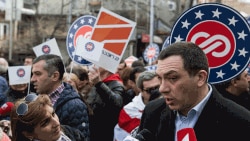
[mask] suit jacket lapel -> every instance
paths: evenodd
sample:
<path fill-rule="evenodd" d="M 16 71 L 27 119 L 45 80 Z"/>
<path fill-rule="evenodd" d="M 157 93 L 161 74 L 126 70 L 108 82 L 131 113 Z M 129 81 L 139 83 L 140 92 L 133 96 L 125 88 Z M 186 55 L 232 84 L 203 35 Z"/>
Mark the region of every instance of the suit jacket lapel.
<path fill-rule="evenodd" d="M 159 131 L 158 139 L 156 140 L 162 141 L 160 140 L 165 141 L 174 141 L 175 133 L 175 122 L 176 114 L 172 111 L 170 111 L 167 107 L 162 113 L 160 119 L 160 124 L 158 129 Z"/>

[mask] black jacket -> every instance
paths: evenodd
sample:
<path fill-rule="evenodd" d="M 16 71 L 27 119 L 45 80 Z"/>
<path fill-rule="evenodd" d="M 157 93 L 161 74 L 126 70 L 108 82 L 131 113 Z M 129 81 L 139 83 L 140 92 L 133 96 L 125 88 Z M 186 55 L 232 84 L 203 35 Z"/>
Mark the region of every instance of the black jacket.
<path fill-rule="evenodd" d="M 250 136 L 247 131 L 250 131 L 250 113 L 248 110 L 232 101 L 225 98 L 213 87 L 212 95 L 210 97 L 198 119 L 194 127 L 194 130 L 198 141 L 246 141 L 250 140 Z M 145 133 L 142 131 L 148 131 L 145 136 L 147 138 L 146 141 L 174 141 L 175 133 L 175 122 L 176 114 L 166 106 L 165 99 L 157 99 L 147 104 L 145 108 L 142 117 L 141 122 L 138 133 Z"/>
<path fill-rule="evenodd" d="M 114 127 L 118 120 L 119 113 L 122 108 L 123 104 L 123 100 L 122 95 L 123 95 L 125 91 L 123 86 L 120 82 L 116 80 L 111 80 L 113 81 L 105 82 L 100 82 L 95 85 L 92 90 L 87 99 L 87 100 L 93 111 L 94 115 L 90 116 L 90 129 L 91 141 L 112 141 L 113 139 L 113 133 Z"/>
<path fill-rule="evenodd" d="M 70 126 L 66 125 L 61 125 L 62 130 L 66 136 L 70 138 L 71 140 L 72 141 L 85 141 L 85 137 L 86 138 L 83 133 L 84 132 L 82 132 L 79 130 Z"/>

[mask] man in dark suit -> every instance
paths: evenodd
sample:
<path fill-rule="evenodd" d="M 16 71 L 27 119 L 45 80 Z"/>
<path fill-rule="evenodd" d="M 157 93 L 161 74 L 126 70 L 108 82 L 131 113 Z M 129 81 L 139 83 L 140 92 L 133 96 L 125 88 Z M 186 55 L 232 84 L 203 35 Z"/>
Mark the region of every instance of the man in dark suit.
<path fill-rule="evenodd" d="M 238 140 L 241 141 L 250 140 L 250 135 L 246 132 L 250 130 L 250 112 L 243 107 L 223 97 L 212 85 L 207 82 L 209 74 L 209 70 L 208 61 L 202 49 L 193 43 L 185 42 L 179 42 L 171 45 L 159 54 L 157 68 L 156 72 L 161 82 L 159 90 L 162 94 L 164 98 L 155 100 L 149 103 L 144 110 L 139 128 L 135 137 L 140 140 L 149 141 L 176 141 L 180 139 L 178 134 L 180 130 L 190 128 L 194 130 L 197 141 L 234 141 Z"/>
<path fill-rule="evenodd" d="M 229 99 L 246 108 L 249 110 L 250 110 L 250 89 L 249 85 L 250 81 L 250 77 L 248 74 L 247 70 L 244 71 L 235 77 L 231 79 L 221 83 L 215 84 L 214 85 L 216 88 L 224 97 Z"/>

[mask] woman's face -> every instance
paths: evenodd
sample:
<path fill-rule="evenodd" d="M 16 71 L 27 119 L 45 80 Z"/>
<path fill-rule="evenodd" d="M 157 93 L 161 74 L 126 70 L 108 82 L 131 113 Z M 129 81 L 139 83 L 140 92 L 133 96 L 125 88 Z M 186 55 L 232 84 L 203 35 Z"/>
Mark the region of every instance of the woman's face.
<path fill-rule="evenodd" d="M 15 85 L 10 85 L 10 86 L 13 90 L 20 91 L 25 91 L 25 90 L 28 86 L 28 84 L 17 84 Z"/>
<path fill-rule="evenodd" d="M 63 80 L 63 81 L 69 83 L 77 92 L 78 90 L 78 85 L 80 81 L 76 74 L 72 73 L 64 73 Z"/>
<path fill-rule="evenodd" d="M 61 130 L 59 121 L 58 117 L 54 111 L 53 107 L 51 107 L 48 105 L 45 106 L 46 114 L 46 115 L 41 121 L 35 128 L 33 137 L 35 138 L 33 139 L 37 139 L 41 141 L 55 141 L 59 138 L 61 134 Z"/>

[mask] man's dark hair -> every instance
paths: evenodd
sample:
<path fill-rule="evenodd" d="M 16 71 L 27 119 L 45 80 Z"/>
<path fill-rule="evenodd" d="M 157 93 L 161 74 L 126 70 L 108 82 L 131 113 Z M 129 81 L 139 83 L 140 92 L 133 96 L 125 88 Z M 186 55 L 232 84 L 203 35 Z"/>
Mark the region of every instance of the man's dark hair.
<path fill-rule="evenodd" d="M 176 55 L 181 56 L 181 57 L 183 60 L 184 69 L 188 72 L 190 76 L 193 76 L 198 73 L 197 72 L 201 70 L 205 70 L 208 74 L 209 72 L 209 67 L 207 58 L 205 54 L 201 48 L 195 44 L 191 42 L 178 42 L 172 44 L 162 51 L 158 57 L 158 60 L 163 60 L 168 57 Z"/>
<path fill-rule="evenodd" d="M 135 74 L 138 73 L 140 73 L 146 71 L 146 68 L 142 67 L 143 66 L 139 66 L 131 69 L 133 70 L 130 72 L 130 76 L 129 79 L 136 83 L 136 79 L 135 81 L 136 77 Z"/>
<path fill-rule="evenodd" d="M 128 66 L 127 65 L 124 59 L 121 59 L 120 63 L 118 64 L 120 64 L 124 63 L 124 65 L 125 63 L 124 68 Z"/>
<path fill-rule="evenodd" d="M 142 61 L 143 60 L 135 60 L 137 61 L 133 61 L 131 65 L 132 68 L 141 66 L 142 67 L 146 66 L 145 65 Z"/>
<path fill-rule="evenodd" d="M 234 80 L 240 80 L 241 78 L 241 74 L 240 74 L 235 77 L 229 80 L 215 84 L 214 85 L 220 92 L 222 88 L 222 90 L 223 90 L 227 88 L 233 84 L 231 83 L 233 79 Z"/>
<path fill-rule="evenodd" d="M 26 58 L 31 58 L 33 61 L 35 58 L 35 56 L 33 55 L 28 55 L 24 57 L 23 61 L 25 61 Z"/>
<path fill-rule="evenodd" d="M 43 60 L 44 60 L 46 64 L 44 66 L 44 70 L 46 70 L 47 71 L 49 76 L 50 76 L 56 71 L 58 71 L 60 75 L 59 76 L 59 80 L 62 80 L 65 70 L 65 68 L 61 57 L 53 54 L 45 54 L 47 55 L 42 55 L 34 59 L 33 64 L 35 64 L 40 61 Z"/>

